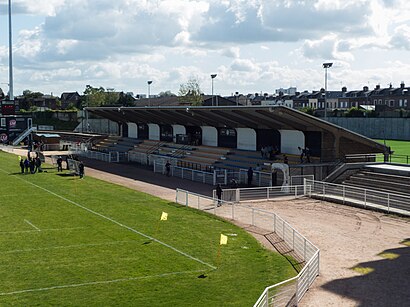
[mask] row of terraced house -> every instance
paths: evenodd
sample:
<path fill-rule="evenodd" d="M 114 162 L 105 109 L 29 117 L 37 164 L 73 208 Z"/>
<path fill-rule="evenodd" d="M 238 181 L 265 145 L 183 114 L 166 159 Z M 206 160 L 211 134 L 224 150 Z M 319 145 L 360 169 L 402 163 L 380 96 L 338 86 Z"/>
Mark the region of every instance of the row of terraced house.
<path fill-rule="evenodd" d="M 410 110 L 410 87 L 406 87 L 403 81 L 398 88 L 391 85 L 386 88 L 382 88 L 378 84 L 373 90 L 366 86 L 359 90 L 348 90 L 344 87 L 337 91 L 331 90 L 327 91 L 326 102 L 327 100 L 327 110 L 345 110 L 354 107 L 361 107 L 368 106 L 368 110 L 382 111 L 400 109 Z M 203 105 L 276 105 L 285 106 L 296 109 L 309 108 L 316 110 L 323 110 L 325 103 L 325 91 L 323 88 L 317 91 L 308 92 L 310 91 L 297 92 L 295 87 L 293 91 L 279 91 L 275 94 L 249 94 L 245 95 L 237 93 L 234 95 L 225 97 L 206 95 L 203 96 Z M 28 109 L 33 106 L 40 110 L 53 109 L 66 109 L 72 107 L 80 108 L 83 96 L 75 92 L 65 92 L 59 98 L 52 95 L 45 95 L 31 99 L 27 99 L 21 96 L 15 98 L 21 108 Z M 155 97 L 136 99 L 135 97 L 132 105 L 137 106 L 142 106 L 189 105 L 189 101 L 185 100 L 183 102 L 176 96 L 168 97 Z M 120 92 L 119 97 L 126 94 Z"/>
<path fill-rule="evenodd" d="M 369 110 L 378 110 L 382 111 L 386 110 L 403 109 L 410 110 L 410 87 L 406 87 L 403 81 L 398 88 L 391 85 L 386 88 L 382 88 L 378 84 L 372 91 L 368 86 L 364 86 L 361 90 L 356 90 L 348 91 L 346 87 L 342 87 L 341 91 L 327 91 L 327 110 L 333 110 L 337 109 L 342 110 L 354 107 L 361 107 L 370 106 Z M 301 93 L 297 92 L 292 95 L 285 95 L 281 93 L 276 96 L 270 96 L 266 95 L 255 97 L 251 104 L 272 105 L 283 105 L 291 108 L 300 109 L 308 107 L 314 109 L 324 109 L 325 101 L 325 89 L 320 90 L 312 92 L 305 91 Z"/>

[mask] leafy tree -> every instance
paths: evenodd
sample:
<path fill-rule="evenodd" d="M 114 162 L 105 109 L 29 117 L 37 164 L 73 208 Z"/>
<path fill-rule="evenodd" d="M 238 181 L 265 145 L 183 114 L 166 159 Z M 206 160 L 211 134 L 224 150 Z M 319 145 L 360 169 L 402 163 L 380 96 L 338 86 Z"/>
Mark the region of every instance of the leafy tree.
<path fill-rule="evenodd" d="M 33 92 L 27 89 L 23 91 L 23 97 L 26 99 L 31 99 L 40 98 L 44 96 L 43 93 L 39 92 Z"/>
<path fill-rule="evenodd" d="M 84 92 L 85 99 L 84 102 L 83 107 L 87 106 L 92 107 L 96 107 L 104 105 L 105 101 L 105 89 L 102 87 L 97 88 L 90 85 L 86 85 L 86 88 Z"/>
<path fill-rule="evenodd" d="M 300 111 L 308 114 L 313 116 L 314 114 L 314 109 L 311 107 L 303 107 L 305 108 L 301 108 Z"/>
<path fill-rule="evenodd" d="M 181 102 L 186 103 L 190 103 L 193 105 L 202 105 L 202 91 L 201 91 L 199 82 L 196 78 L 192 77 L 185 84 L 181 84 L 180 87 L 178 94 L 178 100 Z"/>
<path fill-rule="evenodd" d="M 157 95 L 160 97 L 175 97 L 176 95 L 169 90 L 168 90 L 164 92 L 161 92 Z"/>
<path fill-rule="evenodd" d="M 360 109 L 357 107 L 352 107 L 346 112 L 345 116 L 348 117 L 364 117 L 364 113 L 365 111 Z"/>
<path fill-rule="evenodd" d="M 107 105 L 114 105 L 118 103 L 119 99 L 119 93 L 114 90 L 113 88 L 107 88 L 106 92 L 105 93 L 105 99 L 104 104 Z"/>
<path fill-rule="evenodd" d="M 135 106 L 135 100 L 133 96 L 131 94 L 122 92 L 119 95 L 118 104 L 122 105 L 123 106 Z"/>

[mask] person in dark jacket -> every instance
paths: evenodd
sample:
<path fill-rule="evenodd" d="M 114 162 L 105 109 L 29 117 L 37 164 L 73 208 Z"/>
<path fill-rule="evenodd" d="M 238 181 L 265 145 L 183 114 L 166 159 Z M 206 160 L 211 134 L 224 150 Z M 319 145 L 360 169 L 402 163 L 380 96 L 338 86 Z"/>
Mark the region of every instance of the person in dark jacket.
<path fill-rule="evenodd" d="M 253 178 L 253 171 L 252 167 L 249 167 L 248 172 L 247 170 L 248 180 L 248 186 L 251 186 Z"/>
<path fill-rule="evenodd" d="M 59 156 L 57 160 L 57 168 L 58 172 L 63 171 L 62 166 L 62 161 L 63 161 L 61 156 Z"/>
<path fill-rule="evenodd" d="M 79 166 L 79 174 L 81 180 L 84 176 L 84 165 L 82 161 L 80 161 Z"/>
<path fill-rule="evenodd" d="M 25 174 L 26 173 L 27 175 L 30 165 L 30 163 L 28 158 L 27 157 L 24 161 Z"/>
<path fill-rule="evenodd" d="M 24 161 L 21 157 L 19 164 L 21 169 L 21 173 L 24 174 L 25 164 L 24 166 Z"/>
<path fill-rule="evenodd" d="M 216 188 L 216 193 L 218 201 L 218 202 L 217 206 L 221 206 L 221 205 L 222 189 L 220 184 L 218 184 Z"/>

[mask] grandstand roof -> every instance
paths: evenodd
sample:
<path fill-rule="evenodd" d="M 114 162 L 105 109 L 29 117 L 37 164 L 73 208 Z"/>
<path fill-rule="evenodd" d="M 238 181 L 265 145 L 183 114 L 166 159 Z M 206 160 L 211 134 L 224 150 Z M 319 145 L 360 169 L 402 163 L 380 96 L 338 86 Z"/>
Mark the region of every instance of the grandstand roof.
<path fill-rule="evenodd" d="M 386 152 L 387 148 L 383 145 L 361 135 L 302 112 L 283 106 L 184 106 L 126 107 L 90 107 L 86 109 L 90 112 L 113 121 L 127 123 L 127 122 L 142 123 L 153 123 L 161 125 L 209 126 L 220 128 L 226 127 L 233 128 L 270 129 L 328 132 L 338 137 L 342 137 L 365 144 L 371 148 L 373 152 Z"/>

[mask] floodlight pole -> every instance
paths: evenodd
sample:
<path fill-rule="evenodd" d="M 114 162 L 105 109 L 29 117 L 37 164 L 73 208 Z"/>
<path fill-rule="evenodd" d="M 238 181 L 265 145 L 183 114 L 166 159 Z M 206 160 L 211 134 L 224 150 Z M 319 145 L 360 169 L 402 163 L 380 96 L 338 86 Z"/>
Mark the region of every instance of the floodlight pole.
<path fill-rule="evenodd" d="M 327 119 L 327 69 L 331 67 L 332 67 L 333 63 L 323 63 L 323 67 L 325 70 L 325 90 L 324 113 L 324 117 L 326 121 Z"/>
<path fill-rule="evenodd" d="M 150 85 L 154 82 L 150 80 L 148 82 L 147 80 L 148 88 L 148 104 L 150 107 Z"/>
<path fill-rule="evenodd" d="M 214 104 L 214 78 L 218 75 L 216 74 L 211 74 L 211 83 L 212 99 L 212 107 Z"/>
<path fill-rule="evenodd" d="M 12 27 L 11 8 L 11 0 L 9 0 L 8 3 L 9 31 L 9 100 L 13 101 L 14 100 L 13 87 L 13 68 L 12 49 Z"/>

